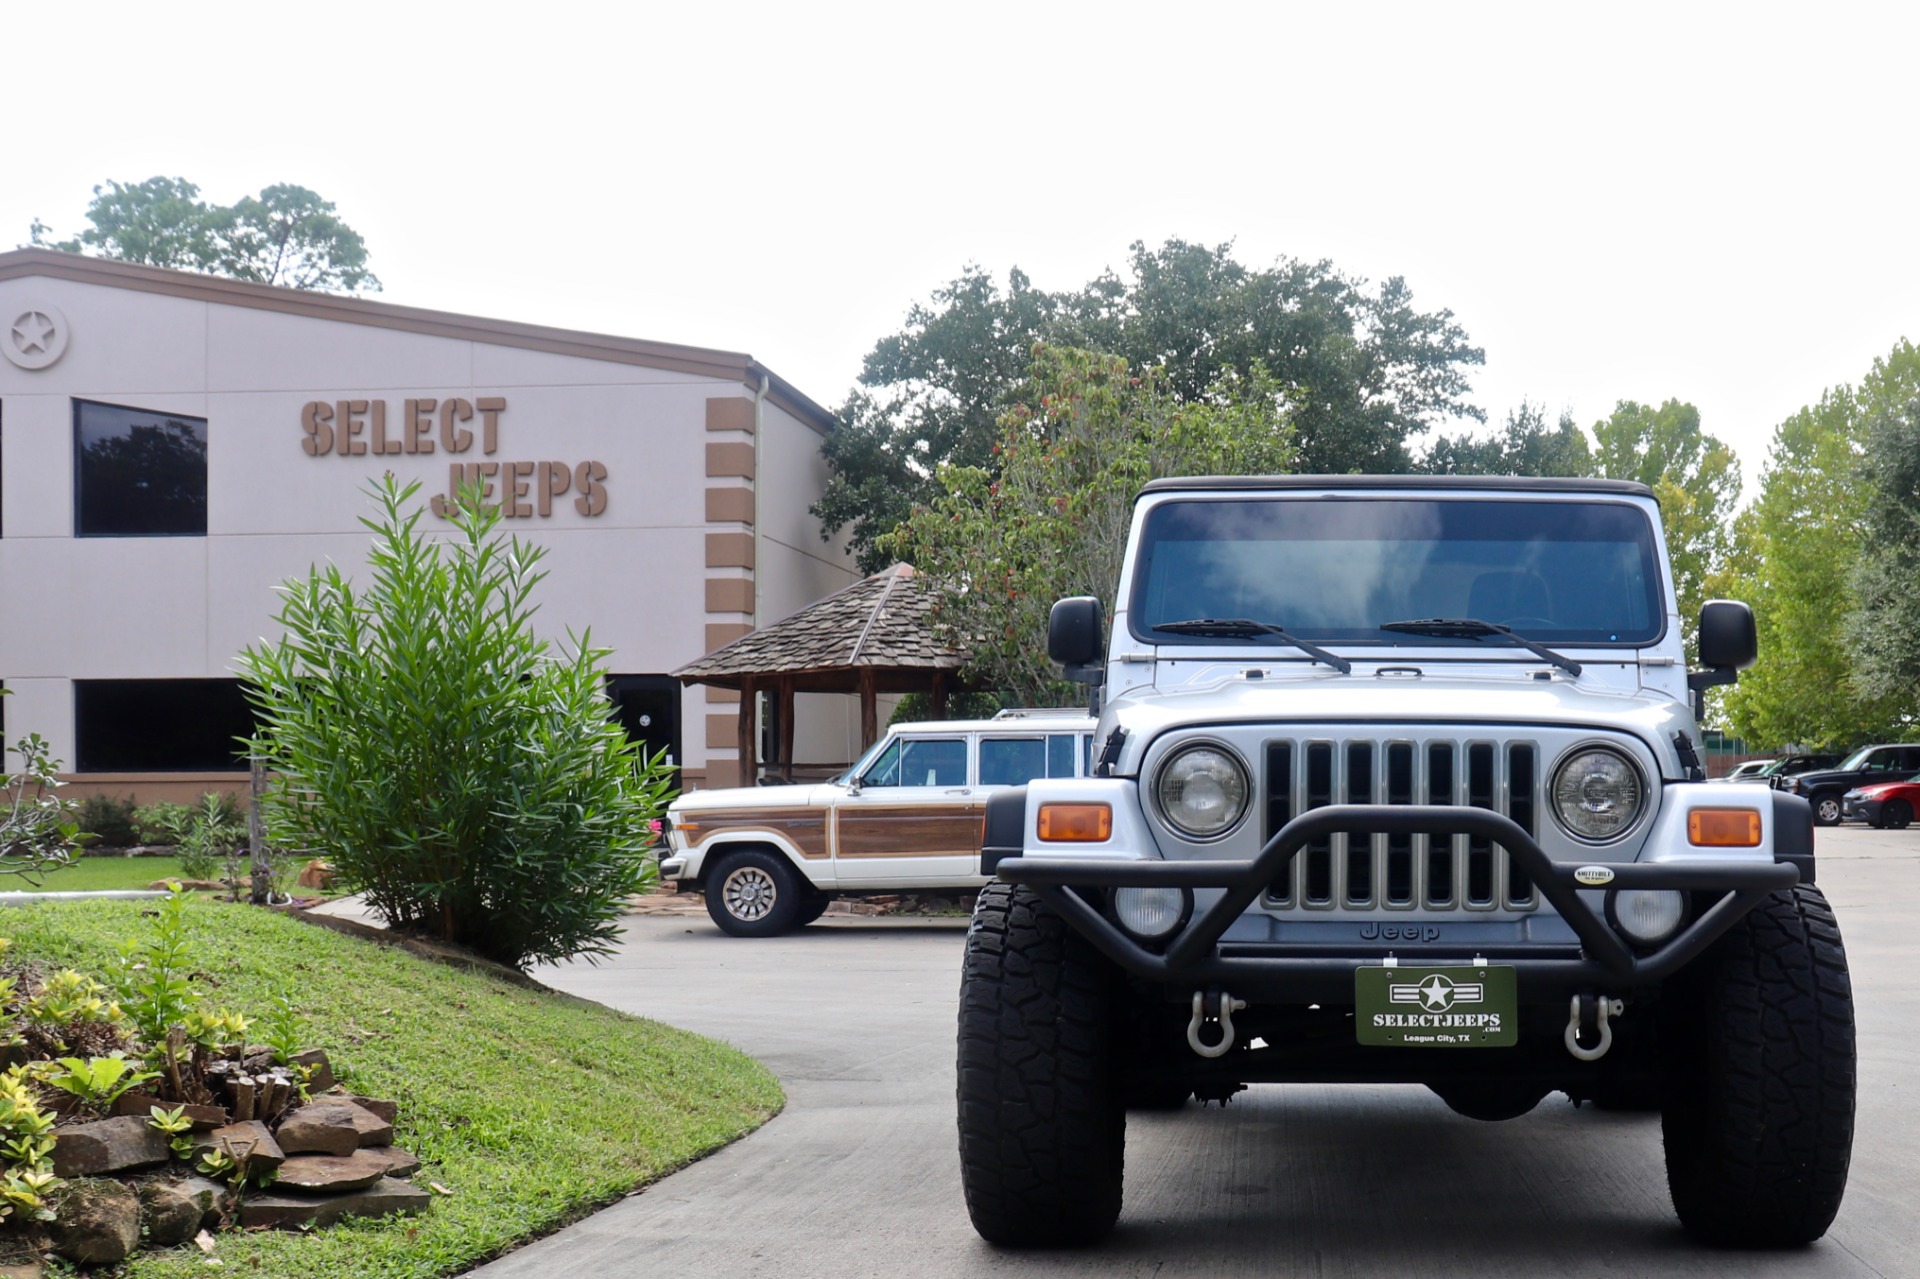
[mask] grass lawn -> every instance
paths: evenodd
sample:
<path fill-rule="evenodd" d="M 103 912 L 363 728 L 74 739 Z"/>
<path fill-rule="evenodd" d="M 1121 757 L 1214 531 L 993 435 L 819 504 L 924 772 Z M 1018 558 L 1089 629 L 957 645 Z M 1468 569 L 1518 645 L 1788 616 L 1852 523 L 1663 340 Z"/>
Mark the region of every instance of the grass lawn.
<path fill-rule="evenodd" d="M 179 858 L 170 856 L 143 857 L 82 857 L 62 868 L 43 876 L 37 885 L 19 876 L 0 877 L 0 891 L 51 892 L 147 889 L 155 882 L 167 878 L 184 878 Z"/>
<path fill-rule="evenodd" d="M 529 990 L 491 976 L 445 966 L 248 906 L 194 900 L 188 914 L 201 938 L 209 1001 L 250 1015 L 264 1010 L 277 983 L 288 979 L 308 1012 L 311 1043 L 328 1049 L 337 1075 L 354 1091 L 399 1102 L 395 1142 L 425 1161 L 413 1182 L 449 1188 L 424 1215 L 345 1224 L 314 1233 L 230 1232 L 216 1237 L 225 1273 L 280 1279 L 442 1276 L 462 1271 L 520 1241 L 546 1233 L 752 1130 L 777 1112 L 784 1099 L 770 1072 L 729 1046 L 569 997 Z M 0 935 L 13 939 L 9 958 L 32 958 L 101 975 L 109 969 L 119 940 L 147 935 L 141 902 L 46 902 L 0 909 Z M 208 1275 L 206 1257 L 190 1247 L 138 1255 L 117 1273 L 127 1279 Z"/>

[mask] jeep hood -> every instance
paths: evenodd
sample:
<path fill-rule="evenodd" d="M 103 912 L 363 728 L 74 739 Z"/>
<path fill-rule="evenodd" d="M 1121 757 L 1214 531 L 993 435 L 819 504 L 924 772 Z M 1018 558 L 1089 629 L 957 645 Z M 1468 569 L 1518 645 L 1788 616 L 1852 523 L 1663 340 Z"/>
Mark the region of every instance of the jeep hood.
<path fill-rule="evenodd" d="M 1139 689 L 1108 704 L 1096 740 L 1096 753 L 1117 726 L 1128 733 L 1116 772 L 1134 775 L 1148 745 L 1162 733 L 1204 726 L 1255 722 L 1275 724 L 1440 724 L 1470 732 L 1478 725 L 1569 725 L 1634 734 L 1647 744 L 1670 778 L 1686 777 L 1673 739 L 1678 732 L 1692 737 L 1692 721 L 1685 706 L 1659 694 L 1580 687 L 1567 679 L 1434 674 L 1419 676 L 1341 676 L 1333 672 L 1315 678 L 1252 678 L 1239 668 L 1214 681 L 1199 680 L 1176 689 Z"/>

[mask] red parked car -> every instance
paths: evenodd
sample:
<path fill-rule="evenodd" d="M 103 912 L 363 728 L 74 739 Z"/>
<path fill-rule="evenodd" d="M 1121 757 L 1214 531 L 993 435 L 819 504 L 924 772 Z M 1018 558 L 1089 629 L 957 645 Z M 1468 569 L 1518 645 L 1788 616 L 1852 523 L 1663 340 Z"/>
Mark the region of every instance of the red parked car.
<path fill-rule="evenodd" d="M 1844 817 L 1863 819 L 1874 828 L 1906 829 L 1920 808 L 1920 775 L 1903 780 L 1872 783 L 1847 792 L 1842 801 Z"/>

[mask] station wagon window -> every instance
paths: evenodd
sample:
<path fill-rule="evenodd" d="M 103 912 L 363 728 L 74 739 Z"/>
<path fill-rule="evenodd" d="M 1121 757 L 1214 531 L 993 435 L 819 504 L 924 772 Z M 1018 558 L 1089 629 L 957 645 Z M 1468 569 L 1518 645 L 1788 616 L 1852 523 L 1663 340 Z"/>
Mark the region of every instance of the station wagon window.
<path fill-rule="evenodd" d="M 1022 785 L 1036 778 L 1047 776 L 1049 757 L 1048 743 L 1044 738 L 983 738 L 980 743 L 979 784 L 984 785 Z"/>
<path fill-rule="evenodd" d="M 958 787 L 967 785 L 967 753 L 965 739 L 900 739 L 891 744 L 862 776 L 862 785 L 875 787 L 920 786 Z"/>
<path fill-rule="evenodd" d="M 1076 775 L 1076 734 L 1055 734 L 1048 737 L 1048 762 L 1047 775 L 1051 778 L 1069 778 Z"/>

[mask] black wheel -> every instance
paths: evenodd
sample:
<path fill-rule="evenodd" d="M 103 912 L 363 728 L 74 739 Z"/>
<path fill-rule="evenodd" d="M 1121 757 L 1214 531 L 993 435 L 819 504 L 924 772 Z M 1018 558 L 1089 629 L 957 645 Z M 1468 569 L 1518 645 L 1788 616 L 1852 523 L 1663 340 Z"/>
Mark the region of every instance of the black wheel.
<path fill-rule="evenodd" d="M 785 858 L 769 850 L 752 848 L 729 854 L 716 871 L 705 876 L 705 904 L 710 917 L 726 934 L 743 937 L 764 937 L 778 935 L 796 927 L 808 894 L 800 876 Z"/>
<path fill-rule="evenodd" d="M 1803 885 L 1771 895 L 1690 969 L 1688 996 L 1676 1001 L 1670 1086 L 1662 1122 L 1669 1187 L 1677 1213 L 1689 1233 L 1716 1244 L 1776 1247 L 1805 1244 L 1825 1234 L 1839 1207 L 1848 1175 L 1855 1110 L 1855 1033 L 1849 974 L 1837 922 L 1818 888 Z"/>
<path fill-rule="evenodd" d="M 1913 820 L 1914 813 L 1911 803 L 1902 799 L 1896 799 L 1888 802 L 1882 809 L 1883 826 L 1898 830 L 1908 828 Z"/>
<path fill-rule="evenodd" d="M 794 921 L 794 927 L 801 927 L 812 923 L 820 918 L 834 899 L 833 895 L 817 892 L 802 901 Z"/>
<path fill-rule="evenodd" d="M 1832 826 L 1840 823 L 1842 816 L 1842 803 L 1840 795 L 1830 792 L 1823 792 L 1813 796 L 1812 803 L 1815 825 Z"/>
<path fill-rule="evenodd" d="M 1017 1247 L 1057 1247 L 1093 1243 L 1110 1232 L 1119 1214 L 1123 1174 L 1125 1108 L 1114 1060 L 1116 972 L 1029 889 L 997 883 L 985 887 L 976 905 L 966 949 L 960 1005 L 957 1102 L 963 1190 L 975 1231 L 992 1244 Z"/>

